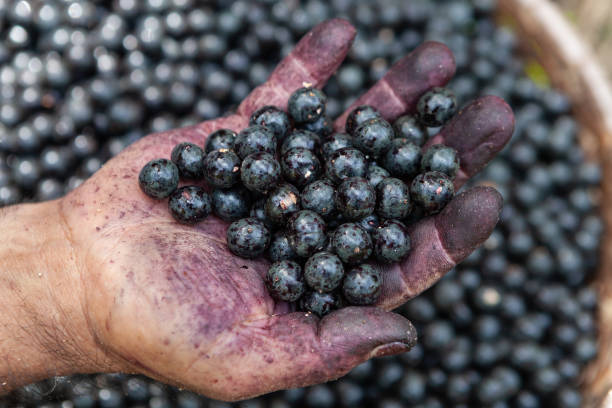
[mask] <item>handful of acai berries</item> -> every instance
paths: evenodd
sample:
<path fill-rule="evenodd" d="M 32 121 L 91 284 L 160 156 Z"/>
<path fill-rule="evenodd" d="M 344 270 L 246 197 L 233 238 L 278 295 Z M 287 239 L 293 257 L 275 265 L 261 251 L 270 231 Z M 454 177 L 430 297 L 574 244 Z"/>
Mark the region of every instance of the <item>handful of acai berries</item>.
<path fill-rule="evenodd" d="M 357 106 L 346 118 L 346 133 L 334 132 L 330 118 L 325 114 L 326 96 L 318 89 L 303 86 L 289 97 L 287 113 L 274 106 L 265 106 L 253 113 L 248 127 L 237 133 L 228 129 L 217 130 L 208 137 L 204 149 L 192 143 L 181 143 L 172 150 L 171 159 L 155 159 L 145 165 L 139 175 L 140 188 L 149 196 L 158 199 L 169 197 L 168 206 L 171 214 L 179 223 L 196 224 L 212 213 L 231 223 L 227 231 L 227 246 L 232 253 L 243 258 L 256 258 L 265 254 L 272 263 L 265 279 L 270 296 L 280 301 L 297 302 L 299 309 L 322 316 L 345 304 L 368 305 L 375 303 L 380 295 L 383 277 L 378 265 L 401 262 L 410 252 L 410 238 L 406 224 L 440 211 L 454 196 L 453 180 L 460 166 L 455 149 L 442 145 L 432 145 L 422 153 L 428 134 L 426 127 L 439 127 L 448 121 L 457 111 L 455 96 L 446 88 L 434 88 L 419 99 L 416 115 L 399 117 L 392 126 L 370 105 Z M 211 193 L 198 186 L 178 187 L 180 177 L 191 180 L 205 180 L 211 189 Z"/>

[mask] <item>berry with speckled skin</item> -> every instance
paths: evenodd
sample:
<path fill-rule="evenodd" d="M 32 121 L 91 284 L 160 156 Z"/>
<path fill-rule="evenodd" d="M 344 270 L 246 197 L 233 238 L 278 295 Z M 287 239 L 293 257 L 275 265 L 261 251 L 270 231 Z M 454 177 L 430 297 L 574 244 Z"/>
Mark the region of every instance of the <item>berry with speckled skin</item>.
<path fill-rule="evenodd" d="M 234 149 L 240 158 L 243 159 L 250 154 L 257 152 L 265 152 L 274 155 L 276 151 L 276 146 L 277 142 L 273 132 L 265 127 L 258 125 L 252 125 L 242 130 L 236 137 L 234 145 Z"/>
<path fill-rule="evenodd" d="M 438 172 L 428 172 L 418 175 L 412 182 L 410 188 L 410 195 L 413 202 L 424 210 L 428 214 L 433 214 L 439 212 L 452 198 L 454 194 L 454 187 L 451 179 L 446 174 Z"/>
<path fill-rule="evenodd" d="M 287 225 L 287 235 L 291 246 L 298 256 L 306 258 L 310 256 L 315 252 L 324 246 L 326 239 L 326 226 L 324 221 L 321 216 L 314 212 L 309 210 L 301 210 L 291 215 L 288 220 Z"/>
<path fill-rule="evenodd" d="M 427 128 L 419 122 L 416 117 L 409 115 L 405 115 L 400 117 L 394 122 L 393 127 L 396 138 L 404 138 L 418 146 L 423 146 L 428 138 Z"/>
<path fill-rule="evenodd" d="M 373 235 L 374 245 L 374 252 L 376 257 L 380 262 L 387 263 L 391 263 L 400 262 L 409 253 L 411 246 L 410 238 L 405 225 L 399 221 L 395 220 L 385 220 L 380 226 Z"/>
<path fill-rule="evenodd" d="M 299 191 L 295 186 L 285 183 L 283 183 L 270 192 L 266 200 L 264 209 L 266 217 L 275 225 L 278 226 L 285 224 L 289 216 L 300 209 L 300 202 Z"/>
<path fill-rule="evenodd" d="M 171 160 L 177 167 L 179 171 L 179 175 L 182 177 L 195 180 L 202 178 L 204 171 L 203 160 L 205 156 L 204 151 L 198 146 L 192 143 L 186 142 L 178 144 L 174 147 L 171 153 Z"/>
<path fill-rule="evenodd" d="M 243 258 L 254 258 L 260 255 L 265 251 L 269 244 L 271 236 L 270 232 L 266 226 L 262 222 L 255 218 L 243 218 L 230 224 L 227 231 L 227 241 L 228 249 L 234 254 Z"/>
<path fill-rule="evenodd" d="M 302 187 L 318 179 L 321 173 L 321 165 L 319 160 L 313 151 L 307 149 L 302 147 L 296 147 L 289 150 L 282 155 L 280 161 L 283 177 L 289 182 L 299 187 Z"/>
<path fill-rule="evenodd" d="M 304 276 L 307 283 L 312 289 L 321 292 L 330 292 L 339 286 L 344 276 L 344 270 L 342 262 L 337 256 L 330 252 L 322 251 L 314 254 L 306 261 L 304 269 Z"/>
<path fill-rule="evenodd" d="M 376 188 L 377 201 L 376 206 L 376 212 L 381 218 L 392 219 L 401 219 L 407 217 L 413 207 L 410 198 L 410 194 L 409 187 L 400 179 L 390 177 L 381 181 Z"/>
<path fill-rule="evenodd" d="M 367 121 L 373 119 L 382 117 L 376 109 L 371 106 L 367 105 L 358 106 L 351 111 L 347 117 L 346 121 L 345 130 L 349 135 L 353 135 L 357 128 Z"/>
<path fill-rule="evenodd" d="M 265 223 L 267 226 L 269 223 L 265 214 L 265 198 L 262 198 L 253 203 L 249 212 L 249 217 L 250 217 L 256 218 Z"/>
<path fill-rule="evenodd" d="M 212 201 L 210 195 L 200 187 L 196 186 L 185 186 L 178 189 L 169 196 L 168 207 L 171 214 L 178 222 L 185 224 L 194 224 L 206 218 L 212 212 Z"/>
<path fill-rule="evenodd" d="M 349 264 L 359 264 L 371 256 L 373 247 L 371 238 L 369 233 L 354 223 L 346 223 L 339 226 L 334 233 L 332 237 L 332 243 L 334 251 L 343 262 Z"/>
<path fill-rule="evenodd" d="M 431 127 L 438 127 L 443 125 L 456 114 L 457 106 L 456 99 L 454 94 L 450 89 L 439 87 L 437 87 L 421 96 L 417 104 L 417 110 L 419 121 L 426 126 Z"/>
<path fill-rule="evenodd" d="M 375 214 L 370 214 L 356 222 L 356 224 L 365 230 L 372 236 L 377 230 L 380 225 L 380 221 L 379 217 Z"/>
<path fill-rule="evenodd" d="M 391 142 L 395 136 L 392 126 L 385 120 L 381 118 L 376 118 L 367 121 L 358 127 L 353 134 L 353 142 L 355 146 L 365 153 L 376 158 L 380 156 L 391 147 Z"/>
<path fill-rule="evenodd" d="M 436 171 L 447 174 L 452 179 L 454 179 L 460 166 L 458 155 L 456 150 L 450 147 L 439 144 L 430 146 L 424 154 L 421 161 L 421 172 Z"/>
<path fill-rule="evenodd" d="M 217 188 L 228 188 L 234 186 L 240 179 L 241 160 L 240 159 L 233 150 L 223 149 L 211 151 L 203 160 L 204 178 L 210 186 Z"/>
<path fill-rule="evenodd" d="M 420 167 L 421 157 L 421 150 L 419 146 L 406 139 L 401 138 L 397 138 L 392 141 L 391 146 L 387 151 L 382 161 L 382 166 L 390 172 L 395 177 L 407 178 L 412 177 L 418 173 Z"/>
<path fill-rule="evenodd" d="M 259 125 L 267 128 L 273 132 L 278 142 L 282 141 L 288 134 L 291 128 L 291 122 L 287 113 L 274 106 L 267 105 L 257 110 L 251 115 L 249 125 Z"/>
<path fill-rule="evenodd" d="M 333 121 L 328 115 L 323 115 L 315 121 L 311 122 L 303 123 L 299 125 L 300 129 L 303 129 L 314 133 L 322 137 L 325 137 L 329 135 L 333 132 Z"/>
<path fill-rule="evenodd" d="M 314 122 L 325 114 L 325 107 L 327 98 L 323 92 L 318 89 L 311 87 L 304 87 L 298 89 L 291 94 L 288 101 L 288 112 L 292 119 L 297 123 Z"/>
<path fill-rule="evenodd" d="M 321 147 L 321 154 L 324 159 L 330 156 L 334 152 L 343 148 L 349 147 L 353 147 L 353 142 L 351 136 L 345 133 L 332 133 L 324 142 Z"/>
<path fill-rule="evenodd" d="M 301 208 L 313 211 L 325 218 L 330 217 L 335 211 L 336 206 L 335 187 L 328 179 L 321 179 L 307 185 L 302 191 L 301 196 Z"/>
<path fill-rule="evenodd" d="M 296 301 L 304 294 L 305 286 L 301 268 L 299 264 L 293 261 L 287 260 L 281 260 L 272 264 L 268 270 L 265 279 L 266 286 L 271 296 L 278 300 L 290 302 Z"/>
<path fill-rule="evenodd" d="M 209 153 L 215 150 L 224 149 L 233 149 L 237 133 L 229 129 L 219 129 L 209 135 L 206 141 L 205 146 L 205 152 Z"/>
<path fill-rule="evenodd" d="M 342 284 L 342 291 L 344 296 L 347 301 L 354 305 L 370 305 L 376 302 L 380 296 L 382 280 L 379 270 L 371 265 L 367 264 L 362 264 L 353 268 L 347 272 Z"/>
<path fill-rule="evenodd" d="M 390 173 L 385 169 L 374 162 L 371 162 L 368 167 L 367 173 L 366 177 L 372 186 L 372 187 L 376 188 L 379 183 L 385 178 L 390 177 Z"/>
<path fill-rule="evenodd" d="M 322 317 L 337 309 L 342 305 L 339 297 L 335 292 L 326 293 L 322 293 L 315 291 L 307 291 L 301 298 L 299 304 L 300 310 L 312 313 Z"/>
<path fill-rule="evenodd" d="M 348 220 L 356 220 L 373 213 L 376 205 L 376 192 L 367 179 L 360 177 L 351 177 L 342 182 L 339 186 L 336 193 L 336 205 L 339 212 Z"/>
<path fill-rule="evenodd" d="M 284 260 L 290 260 L 296 258 L 297 256 L 295 252 L 292 248 L 287 237 L 286 231 L 278 231 L 273 234 L 268 250 L 268 258 L 273 262 Z"/>
<path fill-rule="evenodd" d="M 140 187 L 144 193 L 153 198 L 160 199 L 167 197 L 177 189 L 179 181 L 179 171 L 177 167 L 172 161 L 165 159 L 154 159 L 147 163 L 140 171 L 138 179 Z"/>
<path fill-rule="evenodd" d="M 275 187 L 281 178 L 281 167 L 277 160 L 270 154 L 263 152 L 253 153 L 246 157 L 242 163 L 240 173 L 240 177 L 243 184 L 249 190 L 265 194 Z"/>
<path fill-rule="evenodd" d="M 249 212 L 250 195 L 247 189 L 242 186 L 237 186 L 229 189 L 214 189 L 211 195 L 213 208 L 213 213 L 220 218 L 226 221 L 233 221 L 247 216 Z"/>
<path fill-rule="evenodd" d="M 345 148 L 336 151 L 328 158 L 325 167 L 326 176 L 334 183 L 339 184 L 346 179 L 352 177 L 365 177 L 367 171 L 368 165 L 365 155 L 359 150 L 355 148 Z"/>
<path fill-rule="evenodd" d="M 306 130 L 295 130 L 286 137 L 281 146 L 280 150 L 280 154 L 283 155 L 289 150 L 296 147 L 301 147 L 316 152 L 320 144 L 320 137 L 316 134 L 310 131 Z"/>

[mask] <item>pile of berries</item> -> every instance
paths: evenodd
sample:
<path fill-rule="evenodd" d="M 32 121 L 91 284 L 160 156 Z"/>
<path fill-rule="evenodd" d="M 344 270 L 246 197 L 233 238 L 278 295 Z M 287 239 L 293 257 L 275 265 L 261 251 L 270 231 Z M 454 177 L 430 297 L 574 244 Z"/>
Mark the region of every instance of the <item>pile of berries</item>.
<path fill-rule="evenodd" d="M 232 253 L 243 258 L 256 258 L 266 254 L 272 263 L 266 275 L 266 285 L 271 296 L 280 301 L 299 302 L 300 309 L 322 316 L 344 304 L 367 305 L 375 303 L 379 296 L 382 282 L 380 271 L 372 262 L 387 264 L 399 262 L 410 252 L 410 238 L 406 224 L 440 211 L 454 195 L 453 179 L 459 168 L 457 153 L 453 148 L 437 144 L 420 153 L 427 139 L 427 127 L 441 127 L 456 113 L 456 100 L 451 90 L 437 87 L 421 96 L 415 116 L 401 116 L 392 126 L 372 106 L 362 105 L 352 110 L 346 121 L 346 133 L 334 133 L 331 119 L 326 114 L 326 95 L 319 90 L 305 85 L 289 97 L 287 113 L 274 106 L 264 106 L 251 115 L 249 126 L 238 133 L 228 129 L 217 130 L 209 136 L 203 149 L 192 143 L 181 143 L 174 147 L 170 160 L 162 158 L 152 160 L 144 166 L 139 175 L 140 188 L 149 196 L 158 199 L 168 198 L 169 213 L 180 223 L 196 224 L 212 213 L 231 224 L 227 230 L 227 246 Z M 212 193 L 197 185 L 178 186 L 180 177 L 189 180 L 205 180 Z"/>

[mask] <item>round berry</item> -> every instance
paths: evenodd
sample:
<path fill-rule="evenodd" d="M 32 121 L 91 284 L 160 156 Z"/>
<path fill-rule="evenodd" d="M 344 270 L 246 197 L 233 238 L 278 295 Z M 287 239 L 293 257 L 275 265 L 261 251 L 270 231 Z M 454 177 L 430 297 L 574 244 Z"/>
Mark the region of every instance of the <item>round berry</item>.
<path fill-rule="evenodd" d="M 235 140 L 237 136 L 235 132 L 229 129 L 220 129 L 210 134 L 206 140 L 205 147 L 205 152 L 209 153 L 215 150 L 226 149 L 233 149 Z"/>
<path fill-rule="evenodd" d="M 439 144 L 430 146 L 423 156 L 421 162 L 421 171 L 425 172 L 432 171 L 436 171 L 447 174 L 453 180 L 459 168 L 459 159 L 456 150 L 450 147 Z"/>
<path fill-rule="evenodd" d="M 257 152 L 265 152 L 274 155 L 276 151 L 276 139 L 273 132 L 262 126 L 256 125 L 252 125 L 242 130 L 236 137 L 234 145 L 234 149 L 240 158 L 243 159 L 250 154 Z"/>
<path fill-rule="evenodd" d="M 351 111 L 347 117 L 346 122 L 345 129 L 348 134 L 353 135 L 357 128 L 367 121 L 373 119 L 380 118 L 381 116 L 377 110 L 371 106 L 367 105 L 358 106 Z"/>
<path fill-rule="evenodd" d="M 229 188 L 236 184 L 240 179 L 240 173 L 241 163 L 240 159 L 233 150 L 225 149 L 219 149 L 211 152 L 205 157 L 203 162 L 204 174 L 204 178 L 210 186 L 217 188 Z"/>
<path fill-rule="evenodd" d="M 324 159 L 329 157 L 334 152 L 343 148 L 349 147 L 353 147 L 352 137 L 345 133 L 334 133 L 326 139 L 321 148 L 321 154 Z"/>
<path fill-rule="evenodd" d="M 288 110 L 289 114 L 296 123 L 313 122 L 325 114 L 325 106 L 327 98 L 323 92 L 313 87 L 305 87 L 298 89 L 290 95 L 288 102 Z"/>
<path fill-rule="evenodd" d="M 334 213 L 336 207 L 335 194 L 335 186 L 328 179 L 321 179 L 309 184 L 302 190 L 301 197 L 301 208 L 313 211 L 325 218 L 327 218 Z"/>
<path fill-rule="evenodd" d="M 285 139 L 280 149 L 280 155 L 285 154 L 289 150 L 296 147 L 300 147 L 316 152 L 320 144 L 320 137 L 316 134 L 312 132 L 305 130 L 294 130 Z"/>
<path fill-rule="evenodd" d="M 227 246 L 232 253 L 243 258 L 253 258 L 257 257 L 263 253 L 269 244 L 271 236 L 270 232 L 266 226 L 260 221 L 254 218 L 243 218 L 230 224 L 227 231 Z"/>
<path fill-rule="evenodd" d="M 305 286 L 300 265 L 293 261 L 287 260 L 281 260 L 272 264 L 269 268 L 266 275 L 265 281 L 268 291 L 273 298 L 282 301 L 293 302 L 298 300 L 302 295 L 305 289 Z"/>
<path fill-rule="evenodd" d="M 322 317 L 328 314 L 332 311 L 340 307 L 340 300 L 337 294 L 333 293 L 321 293 L 317 291 L 307 291 L 300 300 L 299 305 L 300 310 L 312 313 Z"/>
<path fill-rule="evenodd" d="M 341 261 L 337 256 L 329 252 L 322 251 L 314 254 L 307 260 L 304 269 L 304 276 L 307 283 L 312 289 L 321 292 L 330 292 L 339 286 L 344 276 L 344 269 Z"/>
<path fill-rule="evenodd" d="M 329 135 L 333 132 L 333 121 L 328 115 L 323 115 L 313 122 L 309 122 L 300 124 L 300 128 L 314 133 L 322 137 L 325 137 Z"/>
<path fill-rule="evenodd" d="M 339 226 L 334 233 L 332 237 L 332 243 L 334 251 L 343 262 L 349 264 L 359 264 L 371 256 L 373 246 L 369 233 L 354 223 L 346 223 Z"/>
<path fill-rule="evenodd" d="M 369 164 L 366 177 L 371 185 L 376 189 L 377 185 L 383 180 L 388 177 L 390 177 L 390 173 L 387 170 L 373 162 Z"/>
<path fill-rule="evenodd" d="M 326 175 L 333 183 L 338 184 L 350 177 L 365 177 L 368 166 L 367 161 L 363 153 L 359 150 L 355 148 L 344 148 L 334 152 L 327 160 L 325 168 Z"/>
<path fill-rule="evenodd" d="M 266 217 L 275 225 L 279 226 L 285 224 L 289 216 L 300 209 L 300 202 L 299 193 L 296 187 L 287 183 L 283 183 L 274 189 L 268 196 L 266 200 L 264 209 Z"/>
<path fill-rule="evenodd" d="M 198 146 L 192 143 L 185 142 L 179 144 L 174 147 L 171 153 L 171 160 L 177 167 L 179 171 L 179 175 L 182 177 L 194 180 L 202 178 L 204 171 L 203 160 L 205 155 L 203 150 Z"/>
<path fill-rule="evenodd" d="M 378 157 L 388 150 L 391 146 L 391 142 L 395 136 L 392 126 L 385 120 L 381 118 L 375 118 L 365 122 L 356 129 L 353 135 L 353 142 L 355 146 L 365 153 L 373 157 Z"/>
<path fill-rule="evenodd" d="M 371 214 L 365 217 L 364 217 L 356 223 L 357 225 L 366 231 L 372 236 L 377 230 L 380 224 L 380 220 L 376 214 Z"/>
<path fill-rule="evenodd" d="M 409 115 L 399 117 L 394 123 L 393 126 L 396 138 L 404 138 L 418 146 L 423 146 L 428 138 L 427 128 L 421 124 L 416 117 Z"/>
<path fill-rule="evenodd" d="M 438 172 L 428 172 L 419 175 L 414 178 L 410 187 L 410 195 L 413 202 L 428 214 L 437 213 L 451 200 L 454 194 L 454 187 L 452 181 L 446 174 Z"/>
<path fill-rule="evenodd" d="M 353 268 L 347 272 L 342 285 L 342 291 L 347 301 L 354 305 L 370 305 L 376 302 L 380 296 L 382 279 L 380 272 L 374 266 L 367 264 L 363 264 Z"/>
<path fill-rule="evenodd" d="M 386 169 L 395 177 L 408 178 L 412 177 L 418 173 L 420 167 L 421 157 L 421 150 L 419 146 L 403 138 L 397 138 L 392 141 L 391 146 L 384 156 L 382 165 Z"/>
<path fill-rule="evenodd" d="M 268 226 L 271 224 L 267 218 L 265 214 L 265 203 L 266 199 L 262 198 L 253 203 L 249 212 L 249 217 L 257 218 L 258 219 Z"/>
<path fill-rule="evenodd" d="M 285 231 L 277 231 L 273 236 L 270 243 L 268 250 L 268 258 L 273 262 L 277 262 L 283 260 L 289 260 L 293 259 L 297 257 L 290 244 Z"/>
<path fill-rule="evenodd" d="M 258 152 L 251 154 L 245 158 L 241 165 L 240 174 L 241 180 L 244 186 L 249 190 L 265 194 L 276 186 L 280 179 L 281 175 L 281 170 L 280 165 L 272 155 L 262 152 Z"/>
<path fill-rule="evenodd" d="M 359 177 L 352 177 L 343 181 L 338 188 L 336 195 L 336 203 L 338 211 L 348 220 L 354 220 L 359 219 L 373 213 L 376 205 L 376 192 L 367 179 Z"/>
<path fill-rule="evenodd" d="M 268 105 L 257 110 L 251 115 L 249 125 L 260 125 L 272 131 L 278 141 L 282 141 L 287 135 L 291 128 L 291 124 L 288 114 L 276 107 Z"/>
<path fill-rule="evenodd" d="M 232 221 L 248 216 L 249 210 L 250 196 L 248 190 L 241 186 L 237 186 L 229 189 L 214 189 L 211 195 L 212 199 L 213 213 L 220 218 L 226 221 Z"/>
<path fill-rule="evenodd" d="M 176 165 L 169 160 L 165 159 L 154 159 L 147 163 L 141 170 L 138 178 L 140 187 L 144 193 L 153 198 L 161 199 L 167 197 L 177 189 L 179 181 L 179 171 Z"/>
<path fill-rule="evenodd" d="M 291 215 L 288 220 L 287 225 L 287 235 L 291 246 L 298 256 L 306 258 L 321 248 L 322 248 L 326 241 L 325 222 L 317 213 L 309 210 L 301 210 Z"/>
<path fill-rule="evenodd" d="M 417 104 L 417 111 L 420 122 L 426 126 L 431 127 L 438 127 L 444 125 L 456 113 L 457 105 L 455 95 L 448 88 L 437 87 L 421 96 Z"/>
<path fill-rule="evenodd" d="M 299 187 L 301 187 L 319 178 L 321 171 L 321 165 L 319 160 L 313 151 L 307 149 L 302 147 L 295 147 L 284 153 L 281 157 L 281 163 L 282 173 L 287 181 Z"/>
<path fill-rule="evenodd" d="M 390 177 L 381 181 L 378 185 L 376 189 L 377 202 L 376 207 L 376 212 L 381 218 L 392 219 L 401 219 L 407 217 L 412 208 L 409 187 L 400 179 Z"/>
<path fill-rule="evenodd" d="M 404 224 L 396 220 L 388 220 L 383 222 L 374 234 L 374 252 L 376 257 L 380 262 L 387 263 L 393 263 L 401 261 L 409 252 L 411 247 L 409 235 Z"/>
<path fill-rule="evenodd" d="M 210 195 L 200 187 L 196 186 L 185 186 L 178 189 L 170 195 L 168 203 L 169 210 L 172 216 L 179 222 L 185 224 L 194 224 L 199 222 L 208 216 L 212 210 L 212 201 Z"/>

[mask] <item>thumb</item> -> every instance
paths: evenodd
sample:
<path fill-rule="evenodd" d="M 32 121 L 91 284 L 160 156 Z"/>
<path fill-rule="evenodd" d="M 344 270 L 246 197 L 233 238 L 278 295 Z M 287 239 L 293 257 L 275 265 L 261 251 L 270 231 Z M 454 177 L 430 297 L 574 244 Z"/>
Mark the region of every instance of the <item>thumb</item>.
<path fill-rule="evenodd" d="M 251 347 L 240 357 L 240 364 L 248 369 L 249 375 L 244 377 L 244 383 L 232 388 L 241 391 L 241 395 L 228 395 L 229 399 L 244 398 L 282 389 L 304 386 L 339 378 L 357 365 L 370 358 L 405 352 L 414 346 L 417 337 L 415 327 L 402 316 L 373 307 L 349 307 L 334 312 L 321 319 L 309 313 L 297 312 L 256 321 L 244 326 L 240 332 L 238 343 L 248 342 Z"/>

